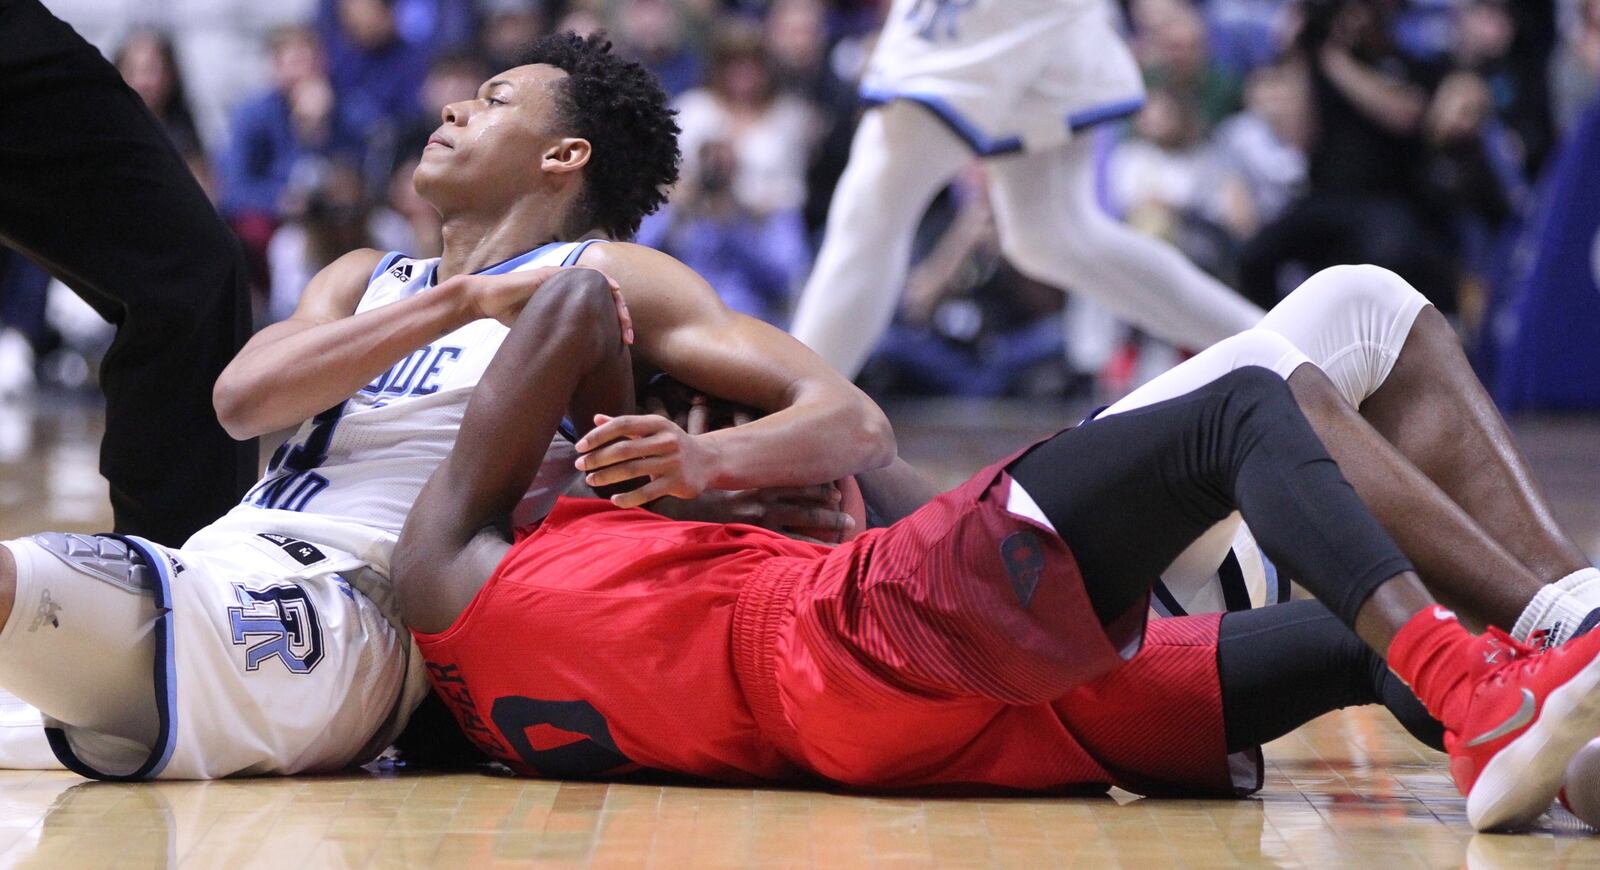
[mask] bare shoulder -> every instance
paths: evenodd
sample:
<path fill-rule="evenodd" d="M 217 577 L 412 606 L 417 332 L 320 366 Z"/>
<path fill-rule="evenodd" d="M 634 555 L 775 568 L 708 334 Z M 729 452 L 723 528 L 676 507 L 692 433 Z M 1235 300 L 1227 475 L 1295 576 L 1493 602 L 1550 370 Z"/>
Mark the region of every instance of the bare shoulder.
<path fill-rule="evenodd" d="M 296 318 L 330 320 L 353 314 L 375 270 L 385 256 L 384 252 L 369 248 L 360 248 L 343 255 L 317 273 L 303 292 L 295 313 Z"/>
<path fill-rule="evenodd" d="M 659 307 L 667 307 L 680 311 L 699 309 L 723 310 L 719 297 L 706 281 L 692 269 L 668 254 L 641 245 L 624 242 L 589 245 L 577 261 L 577 265 L 588 266 L 606 273 L 620 285 L 630 307 L 638 314 Z"/>

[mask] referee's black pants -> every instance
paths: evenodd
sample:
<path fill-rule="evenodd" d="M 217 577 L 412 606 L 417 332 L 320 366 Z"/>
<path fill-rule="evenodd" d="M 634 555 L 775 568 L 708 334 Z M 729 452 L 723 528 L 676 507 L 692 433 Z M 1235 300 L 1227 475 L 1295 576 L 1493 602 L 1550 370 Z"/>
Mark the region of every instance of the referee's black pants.
<path fill-rule="evenodd" d="M 108 415 L 99 468 L 109 482 L 116 529 L 174 546 L 235 504 L 256 475 L 256 442 L 234 442 L 218 424 L 210 396 L 216 377 L 250 334 L 250 305 L 241 250 L 153 116 L 100 53 L 35 0 L 0 0 L 0 242 L 23 252 L 68 284 L 118 330 L 100 371 Z"/>

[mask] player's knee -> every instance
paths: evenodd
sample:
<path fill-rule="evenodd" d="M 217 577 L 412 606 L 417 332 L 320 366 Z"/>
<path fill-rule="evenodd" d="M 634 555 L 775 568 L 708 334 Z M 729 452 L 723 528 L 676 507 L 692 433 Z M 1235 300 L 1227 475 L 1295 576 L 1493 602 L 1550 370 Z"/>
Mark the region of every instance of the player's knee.
<path fill-rule="evenodd" d="M 1055 238 L 1048 228 L 1034 221 L 1016 220 L 1004 225 L 1000 234 L 1002 254 L 1008 262 L 1020 272 L 1036 280 L 1058 287 L 1075 285 L 1083 282 L 1081 266 L 1086 260 L 1087 253 L 1077 239 Z"/>
<path fill-rule="evenodd" d="M 1243 408 L 1294 406 L 1295 402 L 1293 394 L 1284 378 L 1273 370 L 1259 365 L 1247 365 L 1232 371 L 1217 380 L 1213 385 Z"/>
<path fill-rule="evenodd" d="M 1323 318 L 1333 318 L 1354 312 L 1362 313 L 1362 319 L 1387 324 L 1402 310 L 1424 300 L 1420 293 L 1398 274 L 1386 268 L 1369 264 L 1349 264 L 1329 267 L 1315 274 L 1286 298 L 1286 303 L 1292 300 L 1311 305 L 1321 312 Z"/>
<path fill-rule="evenodd" d="M 1230 369 L 1239 369 L 1251 366 L 1265 368 L 1275 373 L 1280 380 L 1288 377 L 1292 368 L 1303 356 L 1299 349 L 1286 337 L 1276 332 L 1258 328 L 1244 331 L 1221 341 L 1209 353 L 1226 354 Z"/>

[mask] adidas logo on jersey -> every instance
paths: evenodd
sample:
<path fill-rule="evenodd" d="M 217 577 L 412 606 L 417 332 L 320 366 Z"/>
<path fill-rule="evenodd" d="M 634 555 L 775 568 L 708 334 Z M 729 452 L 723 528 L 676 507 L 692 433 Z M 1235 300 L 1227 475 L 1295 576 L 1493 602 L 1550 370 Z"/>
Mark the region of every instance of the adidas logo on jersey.
<path fill-rule="evenodd" d="M 405 263 L 394 267 L 389 273 L 402 282 L 409 281 L 413 273 L 413 264 Z"/>

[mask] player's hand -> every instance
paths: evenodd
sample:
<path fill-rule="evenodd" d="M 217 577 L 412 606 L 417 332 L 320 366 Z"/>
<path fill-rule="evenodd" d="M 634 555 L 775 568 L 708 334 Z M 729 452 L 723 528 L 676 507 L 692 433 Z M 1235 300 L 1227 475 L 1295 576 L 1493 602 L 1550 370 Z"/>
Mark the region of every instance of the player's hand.
<path fill-rule="evenodd" d="M 590 487 L 601 487 L 639 478 L 648 478 L 650 482 L 631 491 L 611 496 L 611 501 L 619 507 L 639 506 L 665 496 L 691 500 L 709 488 L 716 475 L 720 457 L 703 437 L 691 435 L 671 420 L 661 416 L 647 414 L 616 417 L 595 415 L 596 427 L 577 441 L 576 448 L 580 455 L 575 466 L 586 474 L 585 481 Z"/>
<path fill-rule="evenodd" d="M 472 276 L 467 288 L 468 300 L 474 313 L 480 318 L 492 318 L 509 327 L 513 325 L 528 300 L 542 286 L 565 268 L 590 268 L 586 267 L 552 267 L 548 266 L 490 276 Z M 608 283 L 617 312 L 624 343 L 632 345 L 634 336 L 630 313 L 617 282 L 609 276 L 604 276 Z"/>

